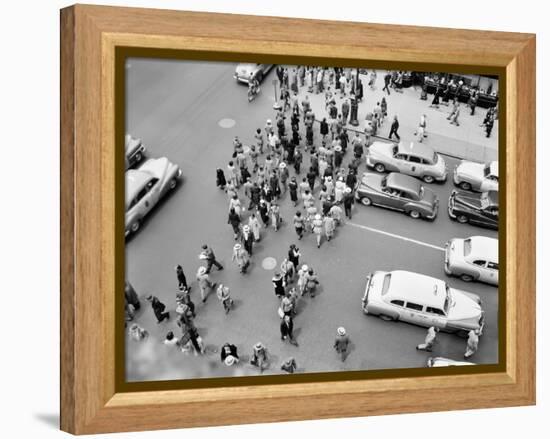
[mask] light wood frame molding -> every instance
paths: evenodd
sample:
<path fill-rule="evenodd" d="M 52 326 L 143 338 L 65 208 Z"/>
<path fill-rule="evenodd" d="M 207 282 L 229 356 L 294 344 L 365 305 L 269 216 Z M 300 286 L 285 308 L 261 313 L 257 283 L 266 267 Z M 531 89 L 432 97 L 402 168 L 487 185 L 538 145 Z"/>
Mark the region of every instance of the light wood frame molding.
<path fill-rule="evenodd" d="M 341 417 L 535 404 L 535 35 L 525 34 L 265 17 L 78 5 L 61 10 L 61 429 L 76 434 Z M 115 389 L 114 333 L 115 309 L 114 301 L 115 183 L 114 136 L 115 48 L 119 46 L 160 48 L 363 60 L 499 67 L 506 73 L 506 179 L 506 360 L 503 372 L 405 378 L 289 384 L 117 393 Z"/>

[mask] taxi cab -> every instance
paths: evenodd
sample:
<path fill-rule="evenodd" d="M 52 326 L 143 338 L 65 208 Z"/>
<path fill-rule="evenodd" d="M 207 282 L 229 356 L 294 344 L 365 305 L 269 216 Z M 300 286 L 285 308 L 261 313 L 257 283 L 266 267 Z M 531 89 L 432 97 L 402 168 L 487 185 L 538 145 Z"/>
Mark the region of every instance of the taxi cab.
<path fill-rule="evenodd" d="M 494 285 L 498 285 L 499 271 L 498 244 L 498 240 L 493 238 L 482 236 L 473 236 L 466 239 L 452 239 L 445 244 L 445 258 L 444 269 L 446 274 L 459 277 L 466 282 L 477 281 L 488 283 Z"/>

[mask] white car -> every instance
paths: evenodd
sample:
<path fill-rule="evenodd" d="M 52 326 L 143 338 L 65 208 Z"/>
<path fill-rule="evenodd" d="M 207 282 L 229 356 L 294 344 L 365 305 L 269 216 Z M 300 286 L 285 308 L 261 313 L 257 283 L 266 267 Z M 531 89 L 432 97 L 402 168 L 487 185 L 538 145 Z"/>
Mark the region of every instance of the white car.
<path fill-rule="evenodd" d="M 237 81 L 248 84 L 249 80 L 254 76 L 258 81 L 258 83 L 261 83 L 263 79 L 267 74 L 273 67 L 275 65 L 271 64 L 247 63 L 238 64 L 235 70 L 234 77 Z"/>
<path fill-rule="evenodd" d="M 453 178 L 454 184 L 464 190 L 480 192 L 498 191 L 499 185 L 499 168 L 498 161 L 493 161 L 487 164 L 468 161 L 463 161 L 454 169 Z"/>
<path fill-rule="evenodd" d="M 125 169 L 128 169 L 141 162 L 144 156 L 146 148 L 141 139 L 132 137 L 130 134 L 126 134 L 125 139 L 125 154 L 126 160 L 125 165 Z"/>
<path fill-rule="evenodd" d="M 475 365 L 475 363 L 468 362 L 464 361 L 458 361 L 442 357 L 429 357 L 427 361 L 427 367 L 441 367 L 458 366 L 462 366 Z"/>
<path fill-rule="evenodd" d="M 144 218 L 165 195 L 170 191 L 176 188 L 182 172 L 178 165 L 171 163 L 168 159 L 164 158 L 152 159 L 147 160 L 139 169 L 126 171 L 126 190 L 125 205 L 126 209 L 125 224 L 125 236 L 138 231 Z"/>
<path fill-rule="evenodd" d="M 396 270 L 388 272 L 384 271 L 377 271 L 368 275 L 365 291 L 362 300 L 362 308 L 365 314 L 376 315 L 385 320 L 398 320 L 421 326 L 428 327 L 434 326 L 444 331 L 466 336 L 470 330 L 478 330 L 481 335 L 484 325 L 484 313 L 481 307 L 481 299 L 477 295 L 449 287 L 446 282 L 429 276 L 407 271 Z"/>
<path fill-rule="evenodd" d="M 376 141 L 369 146 L 366 158 L 366 164 L 369 168 L 373 168 L 378 172 L 384 172 L 388 171 L 398 172 L 420 178 L 427 183 L 431 183 L 435 181 L 444 182 L 447 178 L 447 170 L 445 161 L 442 156 L 429 146 L 422 143 L 408 142 L 399 142 L 398 144 Z"/>
<path fill-rule="evenodd" d="M 496 239 L 483 236 L 473 236 L 466 239 L 452 239 L 445 244 L 445 258 L 444 269 L 446 274 L 456 276 L 467 282 L 476 280 L 498 286 L 499 270 L 498 245 L 498 240 Z"/>

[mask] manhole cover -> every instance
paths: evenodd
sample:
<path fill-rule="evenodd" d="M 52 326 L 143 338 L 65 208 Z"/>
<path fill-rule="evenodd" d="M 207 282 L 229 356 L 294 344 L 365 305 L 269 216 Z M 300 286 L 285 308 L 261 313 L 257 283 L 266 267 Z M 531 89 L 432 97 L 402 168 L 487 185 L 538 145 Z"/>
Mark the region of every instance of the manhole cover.
<path fill-rule="evenodd" d="M 235 120 L 228 118 L 223 118 L 225 119 L 221 119 L 218 123 L 219 126 L 223 128 L 230 128 L 234 127 L 236 123 Z"/>
<path fill-rule="evenodd" d="M 276 259 L 272 257 L 266 257 L 262 262 L 262 267 L 266 270 L 272 270 L 276 267 L 277 263 Z"/>

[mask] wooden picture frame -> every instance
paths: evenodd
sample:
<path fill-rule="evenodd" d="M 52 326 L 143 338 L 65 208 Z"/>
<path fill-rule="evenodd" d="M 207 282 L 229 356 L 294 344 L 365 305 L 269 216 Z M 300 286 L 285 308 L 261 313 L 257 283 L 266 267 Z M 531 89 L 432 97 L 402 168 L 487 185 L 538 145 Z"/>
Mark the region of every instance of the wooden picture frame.
<path fill-rule="evenodd" d="M 77 5 L 61 10 L 61 429 L 76 434 L 265 422 L 524 405 L 535 404 L 535 36 L 524 34 L 217 14 Z M 505 139 L 506 215 L 501 224 L 505 233 L 502 248 L 506 249 L 504 318 L 500 322 L 505 338 L 502 367 L 463 373 L 410 374 L 392 378 L 380 374 L 364 379 L 257 384 L 148 391 L 120 391 L 115 364 L 117 336 L 115 292 L 123 279 L 115 269 L 117 254 L 115 243 L 123 236 L 114 211 L 121 194 L 115 190 L 120 157 L 115 152 L 116 51 L 121 47 L 159 49 L 169 55 L 178 51 L 211 53 L 213 59 L 242 54 L 283 59 L 289 57 L 349 63 L 428 65 L 469 70 L 482 66 L 503 76 L 506 97 L 501 108 L 507 123 L 501 123 L 500 134 Z"/>

